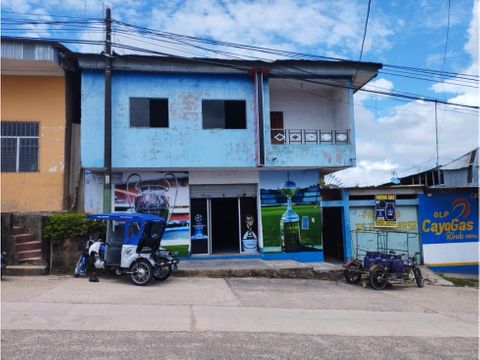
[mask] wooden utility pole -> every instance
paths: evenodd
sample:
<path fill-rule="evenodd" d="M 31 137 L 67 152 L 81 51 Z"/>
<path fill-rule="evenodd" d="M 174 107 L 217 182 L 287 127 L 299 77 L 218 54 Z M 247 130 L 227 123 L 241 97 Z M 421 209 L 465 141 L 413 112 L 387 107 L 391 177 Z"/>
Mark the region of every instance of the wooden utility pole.
<path fill-rule="evenodd" d="M 104 128 L 105 131 L 104 136 L 104 167 L 105 171 L 104 176 L 104 204 L 103 206 L 104 212 L 111 212 L 112 208 L 112 152 L 111 103 L 111 76 L 112 60 L 111 37 L 111 12 L 110 8 L 106 8 L 105 24 L 106 28 L 105 47 L 104 56 L 106 57 L 105 64 L 105 74 L 104 78 L 105 82 L 105 105 Z"/>

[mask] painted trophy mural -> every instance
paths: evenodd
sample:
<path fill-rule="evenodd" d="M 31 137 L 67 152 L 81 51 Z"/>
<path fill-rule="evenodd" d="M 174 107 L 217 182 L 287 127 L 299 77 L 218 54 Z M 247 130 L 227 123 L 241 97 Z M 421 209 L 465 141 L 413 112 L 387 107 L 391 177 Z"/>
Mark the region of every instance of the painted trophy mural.
<path fill-rule="evenodd" d="M 257 252 L 258 245 L 258 241 L 257 236 L 254 230 L 254 226 L 255 222 L 254 216 L 248 213 L 245 217 L 245 224 L 246 230 L 243 235 L 242 239 L 242 243 L 243 251 L 245 252 L 254 253 L 252 252 Z"/>
<path fill-rule="evenodd" d="M 261 210 L 263 229 L 264 252 L 292 252 L 319 251 L 323 250 L 320 204 L 319 176 L 317 171 L 271 171 L 260 173 Z"/>
<path fill-rule="evenodd" d="M 162 243 L 170 248 L 173 246 L 177 247 L 182 253 L 187 251 L 190 243 L 190 218 L 188 174 L 180 172 L 144 172 L 140 173 L 123 173 L 117 174 L 114 178 L 115 189 L 114 210 L 132 212 L 149 213 L 161 216 L 165 218 L 167 222 L 167 226 L 164 235 L 162 239 Z"/>

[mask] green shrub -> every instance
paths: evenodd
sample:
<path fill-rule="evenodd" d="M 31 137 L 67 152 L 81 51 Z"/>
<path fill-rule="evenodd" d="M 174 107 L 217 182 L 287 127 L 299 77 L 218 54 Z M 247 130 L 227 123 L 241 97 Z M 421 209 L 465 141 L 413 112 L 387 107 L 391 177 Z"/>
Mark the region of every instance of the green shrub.
<path fill-rule="evenodd" d="M 54 245 L 61 245 L 67 237 L 68 238 L 75 239 L 79 237 L 83 237 L 96 232 L 100 233 L 99 236 L 105 238 L 106 226 L 105 222 L 98 222 L 93 220 L 87 219 L 85 214 L 73 213 L 58 213 L 50 215 L 44 228 L 44 234 L 45 238 L 50 240 Z"/>

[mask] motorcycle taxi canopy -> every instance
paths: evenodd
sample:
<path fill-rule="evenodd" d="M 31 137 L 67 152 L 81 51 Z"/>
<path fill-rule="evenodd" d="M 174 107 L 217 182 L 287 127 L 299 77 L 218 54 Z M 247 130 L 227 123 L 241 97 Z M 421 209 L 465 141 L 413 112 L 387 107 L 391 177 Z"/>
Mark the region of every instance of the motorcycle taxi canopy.
<path fill-rule="evenodd" d="M 143 222 L 161 222 L 165 223 L 165 219 L 162 217 L 156 215 L 140 213 L 123 213 L 119 212 L 117 213 L 91 214 L 86 215 L 89 219 L 104 220 L 130 221 Z"/>
<path fill-rule="evenodd" d="M 114 221 L 123 222 L 127 224 L 123 233 L 123 240 L 118 239 L 118 240 L 123 241 L 123 244 L 131 244 L 136 245 L 141 238 L 140 233 L 136 236 L 133 236 L 126 231 L 132 223 L 137 223 L 142 230 L 146 224 L 156 224 L 160 226 L 161 230 L 158 235 L 160 236 L 162 235 L 166 225 L 166 221 L 163 217 L 151 214 L 137 213 L 105 213 L 101 214 L 88 214 L 87 218 L 95 220 L 104 220 L 110 222 Z M 115 241 L 107 236 L 107 243 L 111 240 Z"/>

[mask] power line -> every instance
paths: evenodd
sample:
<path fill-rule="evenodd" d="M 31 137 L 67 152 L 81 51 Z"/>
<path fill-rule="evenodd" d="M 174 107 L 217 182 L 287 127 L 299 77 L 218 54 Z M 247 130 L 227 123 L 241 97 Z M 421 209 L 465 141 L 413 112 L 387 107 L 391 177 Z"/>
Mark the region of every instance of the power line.
<path fill-rule="evenodd" d="M 13 14 L 24 15 L 31 16 L 36 18 L 41 17 L 59 18 L 82 19 L 89 19 L 101 21 L 104 20 L 101 18 L 87 18 L 84 16 L 74 16 L 68 15 L 52 14 L 40 13 L 20 12 L 3 10 L 2 8 L 2 13 Z"/>
<path fill-rule="evenodd" d="M 364 48 L 364 45 L 366 37 L 367 30 L 369 17 L 371 4 L 371 0 L 368 0 L 368 5 L 366 18 L 364 28 L 363 36 L 360 53 L 359 60 L 360 62 L 362 59 L 363 52 Z"/>
<path fill-rule="evenodd" d="M 474 109 L 478 109 L 479 107 L 449 102 L 414 94 L 395 92 L 387 90 L 383 91 L 366 89 L 357 89 L 364 92 L 365 92 L 392 97 L 397 97 L 412 100 L 420 100 L 430 102 L 435 102 L 448 105 Z M 132 46 L 127 46 L 122 44 L 116 43 L 116 47 L 134 51 L 150 53 L 165 56 L 172 56 L 170 53 L 160 52 Z M 47 39 L 45 40 L 69 43 L 77 43 L 95 45 L 101 45 L 101 41 L 87 40 L 63 39 Z M 197 38 L 177 34 L 169 33 L 168 39 L 169 38 L 176 41 L 183 39 L 192 39 L 197 40 Z M 310 80 L 306 80 L 306 81 L 329 86 L 334 86 L 346 88 L 351 88 L 350 85 L 335 84 Z M 273 72 L 278 76 L 283 76 L 287 77 L 292 75 L 279 73 L 277 70 Z M 205 50 L 213 51 L 218 53 L 218 51 L 201 47 Z M 135 26 L 131 26 L 127 24 L 129 27 L 138 28 Z M 208 40 L 202 39 L 202 41 L 211 42 Z M 186 43 L 182 41 L 184 45 L 191 45 Z M 251 46 L 246 46 L 249 48 L 256 48 Z M 309 73 L 308 71 L 300 70 L 306 73 Z M 154 31 L 148 31 L 152 33 L 157 33 Z M 198 59 L 189 59 L 194 60 L 198 61 Z M 318 75 L 313 73 L 309 74 Z M 118 23 L 120 22 L 116 21 L 114 22 Z M 182 58 L 186 57 L 179 57 Z"/>
<path fill-rule="evenodd" d="M 118 21 L 114 21 L 118 24 L 133 28 L 143 32 L 147 32 L 159 36 L 174 38 L 182 38 L 205 43 L 210 45 L 227 46 L 239 48 L 253 51 L 264 52 L 277 55 L 290 56 L 296 58 L 311 59 L 337 61 L 351 61 L 351 60 L 333 57 L 315 55 L 311 54 L 276 49 L 243 44 L 220 41 L 184 35 L 155 30 Z M 384 67 L 389 67 L 397 69 L 420 72 L 435 75 L 462 76 L 474 79 L 478 79 L 477 75 L 466 74 L 450 72 L 442 72 L 435 70 L 411 67 L 396 65 L 383 64 Z"/>
<path fill-rule="evenodd" d="M 149 31 L 147 32 L 142 32 L 144 36 L 155 36 L 154 40 L 159 41 L 158 37 L 166 38 L 168 41 L 172 41 L 188 46 L 196 47 L 202 50 L 212 52 L 216 54 L 229 55 L 229 56 L 238 57 L 238 54 L 230 52 L 216 50 L 216 49 L 207 48 L 203 46 L 199 46 L 191 43 L 190 37 L 187 37 L 179 34 L 164 36 L 164 32 Z M 388 73 L 397 76 L 401 76 L 411 78 L 415 78 L 414 76 L 404 75 L 402 74 Z M 458 82 L 454 83 L 450 83 L 453 85 L 471 87 L 470 85 L 462 84 Z M 271 60 L 255 56 L 249 56 L 261 60 Z M 437 81 L 426 78 L 421 78 L 425 81 L 430 81 L 435 82 Z M 409 73 L 409 71 L 402 70 L 401 72 L 405 71 L 405 72 Z M 210 43 L 210 40 L 207 40 L 206 43 Z M 244 49 L 242 46 L 240 48 Z M 183 40 L 186 38 L 187 40 Z"/>
<path fill-rule="evenodd" d="M 228 64 L 219 61 L 219 59 L 210 59 L 187 58 L 183 56 L 178 56 L 163 52 L 117 43 L 112 43 L 112 46 L 119 48 L 140 52 L 182 59 L 190 61 L 206 63 L 211 64 L 240 69 L 246 71 L 250 70 L 244 66 Z M 358 91 L 360 91 L 390 97 L 395 97 L 412 100 L 419 100 L 427 102 L 437 102 L 437 103 L 471 109 L 477 109 L 480 107 L 457 103 L 449 102 L 419 95 L 389 91 L 372 90 L 363 88 L 359 88 Z M 21 37 L 17 39 L 52 41 L 69 43 L 96 45 L 103 45 L 103 42 L 98 40 L 86 40 L 64 39 L 50 39 Z M 338 82 L 331 84 L 336 81 L 334 80 L 330 82 L 307 79 L 302 79 L 303 81 L 332 87 L 336 87 L 348 89 L 352 89 L 351 85 L 345 85 Z M 287 73 L 283 73 L 277 70 L 274 70 L 270 73 L 275 76 L 287 78 L 292 78 L 292 75 Z M 308 74 L 317 75 L 317 74 L 301 69 L 290 66 L 290 67 Z"/>
<path fill-rule="evenodd" d="M 444 69 L 445 63 L 446 61 L 447 49 L 449 33 L 450 23 L 450 16 L 451 4 L 450 0 L 448 0 L 448 8 L 447 23 L 447 27 L 445 41 L 444 53 L 442 65 L 441 70 L 442 72 Z M 446 86 L 442 85 L 444 98 L 446 101 L 445 87 Z"/>
<path fill-rule="evenodd" d="M 480 107 L 457 103 L 449 102 L 427 97 L 423 97 L 418 95 L 410 94 L 406 93 L 390 92 L 360 88 L 359 91 L 377 94 L 387 96 L 391 96 L 414 100 L 421 100 L 427 102 L 435 102 L 451 106 L 474 109 L 478 109 Z M 132 46 L 115 43 L 114 46 L 122 48 L 136 51 L 140 51 L 157 54 L 164 55 L 166 54 L 155 51 Z M 348 89 L 353 88 L 349 85 L 333 84 L 329 82 L 325 82 L 308 79 L 302 79 L 302 81 L 329 86 L 338 87 Z M 191 61 L 221 65 L 228 67 L 232 67 L 233 66 L 223 63 L 219 63 L 218 61 L 205 59 L 187 58 L 190 62 Z M 292 78 L 291 74 L 284 73 L 274 69 L 270 74 L 281 77 Z M 291 68 L 314 75 L 318 75 L 311 72 L 294 67 Z M 243 67 L 243 71 L 249 68 Z M 177 57 L 185 59 L 184 57 L 177 56 Z M 234 66 L 238 68 L 238 65 Z"/>
<path fill-rule="evenodd" d="M 157 36 L 169 38 L 173 40 L 179 40 L 181 39 L 196 42 L 201 42 L 208 45 L 219 46 L 227 46 L 255 52 L 261 52 L 279 56 L 282 56 L 295 58 L 337 61 L 351 61 L 351 60 L 326 56 L 322 56 L 276 49 L 243 44 L 220 41 L 178 34 L 155 30 L 118 21 L 114 20 L 114 23 L 138 30 L 144 33 L 149 33 Z M 464 80 L 478 82 L 478 76 L 476 75 L 442 71 L 412 67 L 387 64 L 383 64 L 384 68 L 388 67 L 400 73 L 407 72 L 420 73 L 424 75 L 451 77 L 459 77 L 455 80 Z M 96 18 L 91 18 L 91 20 L 100 21 L 102 20 Z M 30 21 L 32 19 L 22 19 Z"/>

